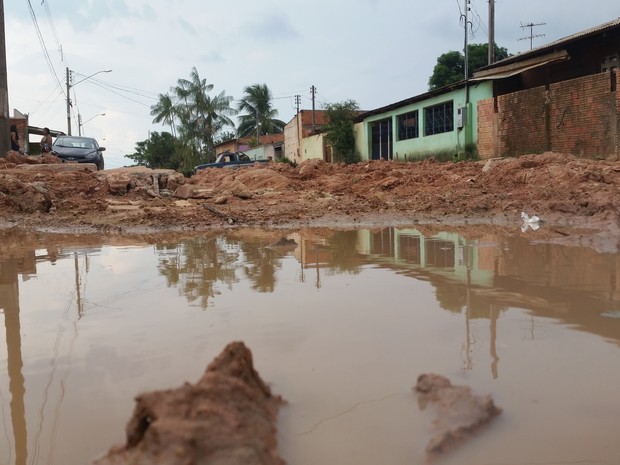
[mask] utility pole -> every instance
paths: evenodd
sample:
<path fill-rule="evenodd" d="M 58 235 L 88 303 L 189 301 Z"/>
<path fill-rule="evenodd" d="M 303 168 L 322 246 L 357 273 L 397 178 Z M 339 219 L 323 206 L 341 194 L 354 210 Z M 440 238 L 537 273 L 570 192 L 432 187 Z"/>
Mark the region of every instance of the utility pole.
<path fill-rule="evenodd" d="M 68 135 L 71 135 L 71 108 L 70 89 L 81 82 L 91 78 L 96 75 L 102 73 L 108 73 L 113 70 L 101 70 L 83 78 L 77 82 L 71 83 L 71 72 L 67 66 L 66 71 L 66 97 L 67 117 Z"/>
<path fill-rule="evenodd" d="M 256 138 L 257 148 L 260 144 L 260 129 L 259 112 L 257 107 L 256 110 Z"/>
<path fill-rule="evenodd" d="M 532 23 L 530 22 L 529 24 L 525 24 L 521 23 L 520 27 L 523 29 L 528 28 L 530 29 L 530 35 L 525 37 L 520 38 L 517 40 L 525 40 L 529 38 L 530 42 L 530 51 L 533 47 L 533 38 L 543 37 L 546 35 L 544 34 L 536 34 L 536 36 L 533 32 L 533 28 L 539 26 L 546 25 L 546 23 Z"/>
<path fill-rule="evenodd" d="M 70 90 L 71 84 L 70 86 L 70 81 L 71 73 L 68 67 L 66 69 L 66 105 L 67 117 L 68 135 L 71 136 L 71 109 Z"/>
<path fill-rule="evenodd" d="M 295 95 L 296 113 L 297 114 L 299 114 L 300 108 L 300 102 L 301 96 L 299 95 Z"/>
<path fill-rule="evenodd" d="M 316 128 L 315 109 L 315 98 L 316 88 L 313 84 L 310 89 L 311 90 L 312 100 L 312 133 L 314 134 Z"/>
<path fill-rule="evenodd" d="M 461 19 L 464 19 L 464 59 L 464 79 L 468 79 L 468 27 L 470 23 L 468 17 L 470 9 L 470 0 L 465 0 L 465 13 L 461 15 Z"/>
<path fill-rule="evenodd" d="M 6 157 L 10 147 L 10 133 L 9 129 L 10 123 L 8 95 L 8 85 L 7 70 L 6 51 L 5 32 L 4 9 L 3 0 L 0 0 L 0 113 L 0 157 Z"/>
<path fill-rule="evenodd" d="M 488 21 L 489 27 L 488 50 L 488 66 L 495 62 L 495 0 L 489 0 L 489 10 L 488 12 L 489 16 Z"/>

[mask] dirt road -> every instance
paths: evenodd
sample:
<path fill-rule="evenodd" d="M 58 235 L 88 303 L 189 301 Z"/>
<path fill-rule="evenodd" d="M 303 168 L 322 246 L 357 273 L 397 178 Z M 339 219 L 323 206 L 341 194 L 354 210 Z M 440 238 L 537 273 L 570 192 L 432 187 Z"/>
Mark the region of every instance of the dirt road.
<path fill-rule="evenodd" d="M 416 224 L 472 224 L 519 225 L 521 211 L 538 215 L 550 225 L 561 227 L 603 228 L 617 235 L 620 218 L 620 162 L 579 159 L 569 155 L 549 153 L 478 162 L 438 163 L 431 159 L 419 162 L 372 161 L 353 165 L 329 164 L 317 160 L 306 162 L 294 168 L 283 162 L 237 170 L 206 169 L 188 179 L 172 170 L 152 170 L 141 167 L 94 171 L 92 165 L 69 165 L 55 163 L 54 157 L 43 160 L 10 152 L 5 163 L 0 163 L 0 221 L 2 226 L 71 231 L 86 230 L 124 233 L 193 230 L 236 227 L 295 228 L 308 226 L 335 227 Z"/>

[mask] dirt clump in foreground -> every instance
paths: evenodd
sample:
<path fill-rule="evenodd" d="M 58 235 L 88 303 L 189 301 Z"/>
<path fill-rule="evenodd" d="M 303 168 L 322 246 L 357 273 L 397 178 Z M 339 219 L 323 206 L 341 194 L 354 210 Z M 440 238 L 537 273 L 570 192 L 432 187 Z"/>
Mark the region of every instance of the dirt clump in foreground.
<path fill-rule="evenodd" d="M 134 412 L 126 428 L 126 445 L 109 450 L 106 456 L 94 461 L 92 465 L 144 465 L 173 464 L 284 465 L 284 461 L 277 455 L 275 423 L 279 407 L 283 402 L 279 396 L 274 396 L 253 367 L 251 351 L 241 342 L 233 342 L 210 364 L 202 378 L 195 384 L 187 383 L 176 389 L 146 393 L 137 397 Z"/>
<path fill-rule="evenodd" d="M 93 165 L 56 164 L 34 157 L 25 157 L 13 152 L 0 166 L 0 226 L 70 230 L 91 229 L 97 231 L 131 232 L 248 227 L 352 226 L 412 224 L 419 222 L 459 224 L 519 222 L 521 211 L 537 215 L 549 223 L 567 226 L 617 226 L 620 216 L 620 162 L 582 159 L 566 154 L 548 153 L 490 160 L 439 163 L 432 159 L 416 162 L 370 161 L 350 165 L 326 163 L 319 160 L 310 160 L 296 167 L 283 163 L 273 163 L 236 170 L 204 169 L 188 179 L 174 170 L 154 170 L 138 167 L 96 171 Z"/>
<path fill-rule="evenodd" d="M 427 445 L 426 450 L 428 456 L 432 457 L 453 447 L 490 421 L 496 416 L 501 413 L 501 409 L 495 405 L 490 395 L 482 396 L 473 395 L 469 387 L 463 386 L 453 386 L 447 378 L 434 374 L 423 374 L 418 377 L 415 389 L 419 396 L 420 407 L 424 409 L 428 403 L 434 405 L 437 411 L 437 417 L 433 424 L 434 435 Z"/>

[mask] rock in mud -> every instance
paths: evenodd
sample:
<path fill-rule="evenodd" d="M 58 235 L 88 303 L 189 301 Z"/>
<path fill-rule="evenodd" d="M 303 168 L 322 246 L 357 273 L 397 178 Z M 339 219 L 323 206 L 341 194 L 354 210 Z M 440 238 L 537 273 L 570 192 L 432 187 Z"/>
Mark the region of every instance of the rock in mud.
<path fill-rule="evenodd" d="M 418 379 L 414 389 L 419 395 L 420 406 L 423 410 L 428 403 L 433 404 L 437 411 L 437 417 L 433 424 L 435 434 L 426 447 L 426 451 L 429 456 L 433 456 L 451 448 L 497 416 L 502 411 L 494 403 L 490 395 L 480 396 L 472 394 L 470 388 L 465 386 L 453 386 L 447 378 L 434 374 L 421 374 Z"/>
<path fill-rule="evenodd" d="M 241 342 L 233 342 L 210 364 L 202 378 L 195 384 L 187 383 L 175 389 L 142 394 L 137 397 L 134 412 L 126 428 L 126 445 L 110 449 L 106 456 L 94 461 L 92 465 L 186 465 L 285 465 L 276 450 L 276 430 L 275 423 L 279 407 L 283 402 L 279 396 L 274 396 L 254 369 L 250 350 Z"/>

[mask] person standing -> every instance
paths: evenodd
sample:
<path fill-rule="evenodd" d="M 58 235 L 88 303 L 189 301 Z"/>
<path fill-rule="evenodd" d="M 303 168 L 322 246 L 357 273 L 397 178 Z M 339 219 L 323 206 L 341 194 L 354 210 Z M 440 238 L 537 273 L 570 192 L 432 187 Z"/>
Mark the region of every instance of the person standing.
<path fill-rule="evenodd" d="M 45 127 L 44 130 L 44 135 L 41 140 L 41 152 L 42 154 L 51 152 L 52 144 L 52 136 L 51 136 L 49 128 Z"/>
<path fill-rule="evenodd" d="M 14 151 L 21 152 L 20 149 L 19 140 L 19 136 L 17 128 L 15 124 L 10 125 L 11 146 L 11 150 Z"/>

